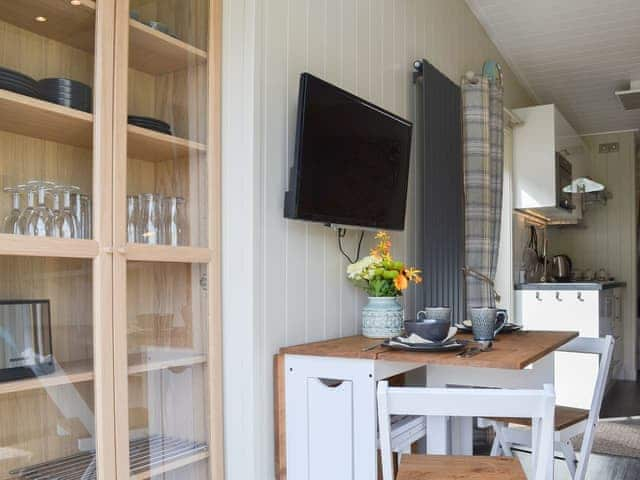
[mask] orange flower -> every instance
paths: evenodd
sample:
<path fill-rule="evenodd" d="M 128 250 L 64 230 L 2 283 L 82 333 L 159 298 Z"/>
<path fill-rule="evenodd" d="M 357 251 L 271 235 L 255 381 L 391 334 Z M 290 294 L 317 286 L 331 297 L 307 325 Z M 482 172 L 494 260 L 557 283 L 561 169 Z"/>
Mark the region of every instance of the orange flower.
<path fill-rule="evenodd" d="M 402 273 L 406 276 L 408 280 L 413 281 L 416 283 L 420 283 L 422 282 L 422 278 L 420 275 L 421 271 L 419 269 L 411 268 L 406 268 Z"/>
<path fill-rule="evenodd" d="M 408 286 L 409 282 L 407 278 L 404 274 L 400 274 L 395 277 L 394 282 L 395 287 L 400 291 L 402 291 L 408 288 Z"/>

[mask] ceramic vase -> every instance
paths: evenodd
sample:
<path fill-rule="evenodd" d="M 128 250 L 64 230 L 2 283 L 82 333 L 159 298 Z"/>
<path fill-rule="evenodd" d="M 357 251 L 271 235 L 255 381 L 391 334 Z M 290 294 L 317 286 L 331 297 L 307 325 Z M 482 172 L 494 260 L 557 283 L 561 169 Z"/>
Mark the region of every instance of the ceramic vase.
<path fill-rule="evenodd" d="M 367 305 L 362 308 L 362 333 L 365 337 L 372 338 L 388 338 L 400 335 L 403 331 L 404 321 L 404 310 L 397 297 L 369 297 Z"/>

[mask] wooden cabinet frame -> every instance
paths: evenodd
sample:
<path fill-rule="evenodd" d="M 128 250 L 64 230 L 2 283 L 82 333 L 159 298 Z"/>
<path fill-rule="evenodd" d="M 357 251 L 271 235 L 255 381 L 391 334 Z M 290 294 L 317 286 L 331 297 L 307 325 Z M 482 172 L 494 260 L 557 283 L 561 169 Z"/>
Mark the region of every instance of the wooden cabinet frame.
<path fill-rule="evenodd" d="M 87 114 L 32 100 L 0 90 L 0 108 L 6 115 L 0 122 L 0 129 L 27 136 L 93 149 L 93 240 L 65 240 L 0 234 L 0 256 L 49 257 L 92 259 L 92 279 L 94 371 L 84 372 L 81 381 L 94 380 L 95 433 L 98 477 L 105 480 L 137 478 L 130 476 L 128 452 L 128 391 L 126 286 L 128 261 L 168 262 L 206 264 L 208 271 L 208 330 L 206 367 L 209 459 L 209 479 L 223 479 L 221 299 L 220 282 L 221 258 L 221 181 L 220 172 L 222 0 L 209 0 L 208 43 L 206 52 L 132 22 L 129 17 L 129 0 L 81 0 L 80 7 L 95 15 L 95 43 L 79 45 L 67 39 L 70 45 L 94 52 L 94 115 Z M 206 245 L 179 247 L 128 245 L 126 241 L 127 147 L 151 159 L 194 151 L 206 161 L 207 207 Z M 208 115 L 205 142 L 159 136 L 152 132 L 127 125 L 129 50 L 130 38 L 136 45 L 157 45 L 166 55 L 166 69 L 183 61 L 182 54 L 187 51 L 199 62 L 207 62 L 208 92 L 206 108 Z M 132 60 L 143 70 L 153 70 L 154 66 L 140 54 Z M 46 0 L 39 6 L 55 10 L 55 0 Z M 39 122 L 44 126 L 40 129 L 34 127 Z M 15 111 L 20 119 L 12 117 Z M 58 40 L 53 33 L 50 38 Z"/>
<path fill-rule="evenodd" d="M 220 244 L 221 204 L 220 148 L 221 108 L 222 0 L 209 0 L 208 47 L 208 95 L 207 99 L 208 125 L 206 136 L 206 154 L 208 198 L 207 233 L 207 245 L 203 247 L 170 247 L 127 244 L 126 235 L 127 155 L 127 140 L 131 141 L 131 127 L 126 124 L 128 109 L 128 82 L 129 60 L 127 56 L 131 32 L 129 15 L 130 7 L 129 0 L 118 0 L 115 13 L 114 120 L 114 185 L 113 194 L 114 288 L 113 292 L 115 397 L 116 405 L 128 405 L 127 358 L 127 316 L 126 305 L 127 261 L 200 263 L 208 265 L 208 360 L 207 364 L 210 479 L 224 479 L 223 458 L 221 304 L 220 278 L 221 260 Z M 117 478 L 129 478 L 129 464 L 128 451 L 129 429 L 127 415 L 116 415 L 115 426 Z M 187 149 L 203 150 L 199 144 L 187 142 Z M 198 59 L 203 55 L 196 52 Z"/>

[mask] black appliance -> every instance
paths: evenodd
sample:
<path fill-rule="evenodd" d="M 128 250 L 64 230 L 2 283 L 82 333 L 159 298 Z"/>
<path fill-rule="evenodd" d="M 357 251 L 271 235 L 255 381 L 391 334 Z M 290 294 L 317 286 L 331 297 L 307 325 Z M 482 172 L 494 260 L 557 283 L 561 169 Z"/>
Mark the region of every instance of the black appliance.
<path fill-rule="evenodd" d="M 572 172 L 572 164 L 567 160 L 560 153 L 556 153 L 556 181 L 557 207 L 567 210 L 571 210 L 575 209 L 572 200 L 572 194 L 564 192 L 563 188 L 572 184 L 573 179 Z"/>
<path fill-rule="evenodd" d="M 53 359 L 49 300 L 13 300 L 9 301 L 0 301 L 0 382 L 4 382 L 27 378 L 35 377 L 52 373 L 55 369 Z"/>
<path fill-rule="evenodd" d="M 294 164 L 290 172 L 289 190 L 285 196 L 285 217 L 329 224 L 396 230 L 404 230 L 412 129 L 412 123 L 350 93 L 307 73 L 302 73 L 300 82 L 296 144 Z"/>

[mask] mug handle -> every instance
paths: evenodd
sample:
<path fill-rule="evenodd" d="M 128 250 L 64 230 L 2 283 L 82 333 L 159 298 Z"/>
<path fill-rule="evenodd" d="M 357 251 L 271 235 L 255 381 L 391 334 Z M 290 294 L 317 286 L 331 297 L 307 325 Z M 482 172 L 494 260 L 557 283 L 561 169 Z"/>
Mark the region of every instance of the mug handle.
<path fill-rule="evenodd" d="M 418 311 L 416 315 L 416 319 L 419 320 L 421 320 L 420 315 L 422 314 L 424 316 L 424 320 L 428 319 L 427 318 L 426 311 Z"/>
<path fill-rule="evenodd" d="M 494 336 L 496 336 L 504 327 L 506 323 L 506 312 L 504 315 L 500 315 L 501 320 L 499 322 L 498 319 L 498 315 L 496 315 L 496 324 L 500 323 L 494 331 Z"/>

